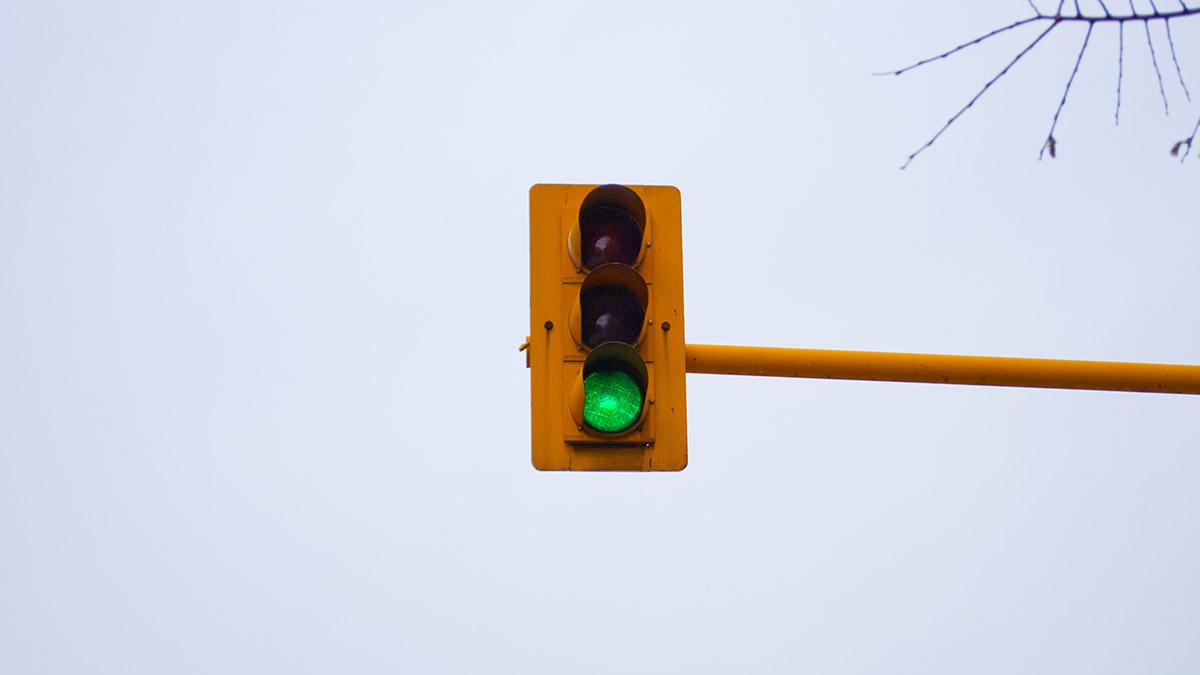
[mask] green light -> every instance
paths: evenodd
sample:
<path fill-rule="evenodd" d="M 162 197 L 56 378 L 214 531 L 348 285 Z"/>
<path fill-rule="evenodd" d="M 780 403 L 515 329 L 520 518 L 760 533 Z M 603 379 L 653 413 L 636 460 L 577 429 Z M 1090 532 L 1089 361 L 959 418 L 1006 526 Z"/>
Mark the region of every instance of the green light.
<path fill-rule="evenodd" d="M 642 391 L 632 377 L 621 371 L 594 371 L 584 378 L 585 397 L 583 414 L 585 423 L 596 430 L 607 433 L 616 433 L 628 428 L 639 418 L 642 407 Z"/>

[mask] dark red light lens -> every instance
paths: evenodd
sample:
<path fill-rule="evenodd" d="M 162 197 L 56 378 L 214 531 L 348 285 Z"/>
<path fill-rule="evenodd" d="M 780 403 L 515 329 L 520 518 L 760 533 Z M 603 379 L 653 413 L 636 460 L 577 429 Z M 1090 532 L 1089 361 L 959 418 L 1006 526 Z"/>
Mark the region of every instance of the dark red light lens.
<path fill-rule="evenodd" d="M 594 269 L 606 263 L 621 263 L 632 266 L 637 262 L 640 250 L 642 235 L 641 229 L 635 217 L 621 207 L 609 204 L 598 204 L 587 208 L 580 213 L 580 228 L 582 243 L 581 253 L 584 266 L 588 269 Z"/>
<path fill-rule="evenodd" d="M 623 342 L 632 345 L 636 342 L 642 331 L 642 324 L 645 318 L 643 308 L 634 295 L 629 289 L 618 286 L 600 286 L 586 291 L 581 298 L 582 322 L 582 340 L 587 347 L 594 348 L 603 343 L 613 341 Z"/>

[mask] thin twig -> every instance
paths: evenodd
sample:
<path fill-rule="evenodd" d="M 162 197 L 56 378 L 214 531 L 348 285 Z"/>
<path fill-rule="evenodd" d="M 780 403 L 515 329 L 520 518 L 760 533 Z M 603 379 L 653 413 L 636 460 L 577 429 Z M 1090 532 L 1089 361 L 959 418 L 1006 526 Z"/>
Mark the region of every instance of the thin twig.
<path fill-rule="evenodd" d="M 921 147 L 908 156 L 901 169 L 905 169 L 923 151 L 934 144 L 941 135 L 970 108 L 1000 79 L 1052 31 L 1058 26 L 1059 22 L 1055 21 L 1014 57 L 1000 72 L 987 82 L 975 96 L 946 122 L 936 134 Z"/>
<path fill-rule="evenodd" d="M 1119 25 L 1119 67 L 1117 89 L 1117 94 L 1115 120 L 1115 126 L 1119 126 L 1122 100 L 1123 70 L 1124 40 L 1124 22 Z"/>
<path fill-rule="evenodd" d="M 1164 105 L 1164 113 L 1169 116 L 1169 105 L 1166 94 L 1160 67 L 1159 66 L 1154 45 L 1152 39 L 1148 21 L 1144 21 L 1145 32 L 1149 48 L 1161 95 Z"/>
<path fill-rule="evenodd" d="M 924 59 L 905 67 L 899 69 L 874 73 L 876 75 L 893 75 L 898 76 L 929 63 L 944 59 L 972 46 L 977 45 L 995 36 L 1033 22 L 1045 20 L 1043 16 L 1036 16 L 1021 20 L 992 31 L 940 54 Z"/>
<path fill-rule="evenodd" d="M 1156 52 L 1149 27 L 1149 18 L 1144 18 L 1143 24 L 1148 45 L 1159 87 L 1164 106 L 1164 113 L 1169 116 L 1169 104 L 1166 95 L 1160 68 L 1157 59 Z M 1160 13 L 1152 0 L 1150 0 L 1152 11 L 1152 16 L 1158 16 Z M 1133 0 L 1129 0 L 1130 11 L 1135 15 L 1137 14 Z"/>
<path fill-rule="evenodd" d="M 1054 135 L 1060 115 L 1066 103 L 1071 88 L 1079 69 L 1090 40 L 1095 24 L 1089 24 L 1085 38 L 1079 52 L 1073 69 L 1068 80 L 1063 96 L 1054 115 L 1050 131 L 1039 155 L 1040 161 L 1043 157 L 1048 148 L 1052 158 L 1056 157 L 1056 140 Z"/>
<path fill-rule="evenodd" d="M 1182 89 L 1188 102 L 1191 102 L 1191 97 L 1183 75 L 1181 66 L 1177 57 L 1170 21 L 1166 19 L 1165 24 L 1171 55 L 1179 80 Z"/>

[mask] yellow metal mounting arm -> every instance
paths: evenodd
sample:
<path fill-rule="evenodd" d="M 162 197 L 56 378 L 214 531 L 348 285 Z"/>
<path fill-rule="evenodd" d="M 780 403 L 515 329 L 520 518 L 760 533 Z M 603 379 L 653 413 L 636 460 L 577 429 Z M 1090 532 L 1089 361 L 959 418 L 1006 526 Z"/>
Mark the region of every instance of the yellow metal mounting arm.
<path fill-rule="evenodd" d="M 957 384 L 1162 393 L 1200 394 L 1200 366 L 1020 358 L 754 347 L 687 344 L 686 349 L 686 372 L 692 373 Z"/>

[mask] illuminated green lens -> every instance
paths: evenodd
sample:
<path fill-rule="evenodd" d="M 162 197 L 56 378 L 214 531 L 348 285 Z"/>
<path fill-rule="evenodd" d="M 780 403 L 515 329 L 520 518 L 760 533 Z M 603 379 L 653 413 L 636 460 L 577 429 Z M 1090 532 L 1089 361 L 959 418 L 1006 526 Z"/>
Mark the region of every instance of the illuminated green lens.
<path fill-rule="evenodd" d="M 584 380 L 585 397 L 583 413 L 585 424 L 601 432 L 612 433 L 623 431 L 632 425 L 640 416 L 642 405 L 642 392 L 635 380 L 623 371 L 595 371 L 586 376 Z"/>

